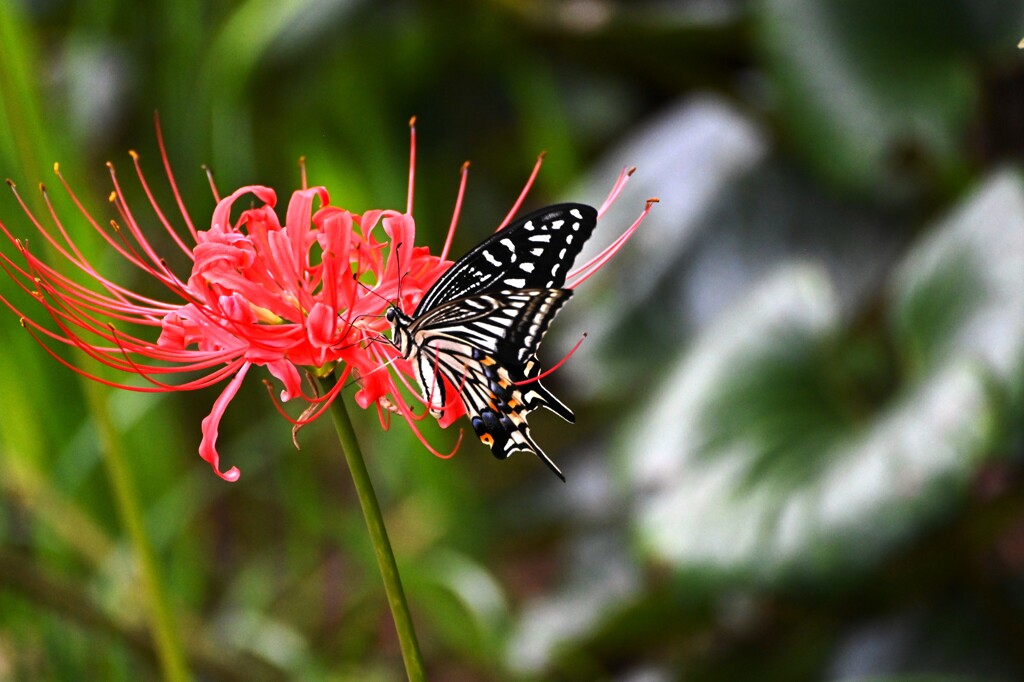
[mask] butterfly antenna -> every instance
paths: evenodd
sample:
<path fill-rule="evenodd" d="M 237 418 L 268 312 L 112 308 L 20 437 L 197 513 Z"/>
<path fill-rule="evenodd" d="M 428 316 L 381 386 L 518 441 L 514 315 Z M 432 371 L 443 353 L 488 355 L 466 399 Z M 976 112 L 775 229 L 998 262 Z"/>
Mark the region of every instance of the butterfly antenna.
<path fill-rule="evenodd" d="M 397 307 L 396 304 L 386 297 L 383 296 L 367 285 L 359 280 L 357 274 L 353 272 L 353 279 L 355 283 L 361 287 L 368 293 L 378 298 L 386 303 L 390 307 Z M 378 317 L 380 316 L 362 315 L 358 317 Z"/>

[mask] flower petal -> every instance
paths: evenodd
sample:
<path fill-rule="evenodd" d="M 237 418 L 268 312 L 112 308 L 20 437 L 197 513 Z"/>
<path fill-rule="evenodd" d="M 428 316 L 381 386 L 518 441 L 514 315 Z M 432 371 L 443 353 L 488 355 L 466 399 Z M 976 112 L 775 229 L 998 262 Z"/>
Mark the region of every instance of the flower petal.
<path fill-rule="evenodd" d="M 286 360 L 265 363 L 269 372 L 284 384 L 285 388 L 279 396 L 283 403 L 295 397 L 301 397 L 302 393 L 301 386 L 301 379 L 297 369 L 293 363 Z"/>
<path fill-rule="evenodd" d="M 230 195 L 222 199 L 217 205 L 213 213 L 211 224 L 213 230 L 220 230 L 226 232 L 230 230 L 230 213 L 233 203 L 241 196 L 247 193 L 253 193 L 268 206 L 273 207 L 276 203 L 276 194 L 273 189 L 263 186 L 251 185 L 241 187 Z M 199 231 L 200 241 L 203 241 L 204 233 Z"/>
<path fill-rule="evenodd" d="M 202 430 L 203 436 L 199 449 L 200 457 L 210 464 L 219 477 L 227 481 L 232 482 L 239 480 L 240 472 L 236 466 L 225 472 L 221 472 L 219 466 L 219 455 L 216 449 L 216 442 L 219 430 L 219 424 L 227 406 L 236 394 L 251 364 L 250 362 L 243 362 L 239 370 L 234 377 L 215 402 L 210 414 L 202 420 Z"/>
<path fill-rule="evenodd" d="M 336 340 L 338 315 L 333 309 L 317 301 L 309 312 L 306 321 L 306 328 L 308 340 L 313 348 L 320 350 L 320 359 L 319 364 L 323 364 L 326 358 L 326 351 Z"/>
<path fill-rule="evenodd" d="M 294 266 L 298 272 L 303 272 L 308 264 L 308 244 L 306 240 L 310 233 L 312 204 L 315 197 L 319 197 L 322 206 L 329 203 L 328 193 L 324 187 L 315 187 L 293 192 L 286 213 L 285 229 L 288 233 L 290 238 L 292 255 L 295 260 Z"/>

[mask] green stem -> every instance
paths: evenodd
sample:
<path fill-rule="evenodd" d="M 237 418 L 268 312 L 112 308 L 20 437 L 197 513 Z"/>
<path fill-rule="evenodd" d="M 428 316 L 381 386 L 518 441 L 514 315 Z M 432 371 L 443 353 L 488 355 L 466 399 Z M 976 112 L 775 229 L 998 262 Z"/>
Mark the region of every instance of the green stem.
<path fill-rule="evenodd" d="M 185 682 L 191 679 L 185 660 L 178 630 L 163 583 L 153 549 L 146 532 L 143 514 L 138 495 L 119 435 L 111 420 L 106 401 L 106 391 L 100 386 L 91 382 L 83 382 L 89 406 L 102 444 L 108 477 L 113 487 L 120 518 L 125 526 L 138 562 L 142 586 L 149 610 L 149 624 L 163 675 L 168 682 Z"/>
<path fill-rule="evenodd" d="M 149 626 L 154 639 L 164 678 L 172 682 L 182 682 L 190 679 L 178 632 L 150 542 L 145 530 L 141 507 L 119 435 L 111 420 L 107 407 L 105 390 L 97 384 L 82 380 L 82 384 L 103 445 L 104 460 L 117 502 L 118 510 L 139 564 L 142 586 L 149 611 Z M 32 32 L 16 3 L 0 3 L 0 119 L 4 119 L 12 131 L 15 145 L 11 155 L 31 178 L 42 178 L 45 165 L 40 157 L 50 158 L 51 140 L 42 123 L 47 120 L 37 89 L 39 70 L 31 41 Z M 37 193 L 28 201 L 35 206 L 37 215 L 46 213 Z"/>
<path fill-rule="evenodd" d="M 350 470 L 370 536 L 397 632 L 408 678 L 415 682 L 427 680 L 414 628 L 392 548 L 387 535 L 381 510 L 353 428 L 342 399 L 338 398 L 332 402 L 331 412 L 340 443 Z M 336 381 L 333 374 L 321 379 L 322 384 L 327 391 L 334 386 Z"/>

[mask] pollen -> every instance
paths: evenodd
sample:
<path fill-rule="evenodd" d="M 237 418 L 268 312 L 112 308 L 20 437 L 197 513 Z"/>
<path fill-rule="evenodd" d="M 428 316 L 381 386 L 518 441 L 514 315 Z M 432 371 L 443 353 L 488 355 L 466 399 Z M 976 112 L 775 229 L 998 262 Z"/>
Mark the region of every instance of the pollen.
<path fill-rule="evenodd" d="M 265 308 L 250 303 L 249 306 L 259 322 L 267 324 L 280 324 L 284 322 L 284 319 Z"/>

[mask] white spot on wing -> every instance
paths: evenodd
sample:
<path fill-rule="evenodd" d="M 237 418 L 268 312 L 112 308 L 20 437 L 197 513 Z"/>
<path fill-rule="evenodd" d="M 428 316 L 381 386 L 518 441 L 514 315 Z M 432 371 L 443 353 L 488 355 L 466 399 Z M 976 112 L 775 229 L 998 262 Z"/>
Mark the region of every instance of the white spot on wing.
<path fill-rule="evenodd" d="M 488 262 L 494 266 L 500 266 L 503 264 L 496 259 L 485 249 L 482 254 Z"/>
<path fill-rule="evenodd" d="M 505 280 L 505 283 L 513 287 L 520 288 L 524 287 L 526 283 L 524 278 L 510 278 Z"/>
<path fill-rule="evenodd" d="M 524 271 L 528 273 L 534 272 L 535 268 L 535 263 L 525 262 L 520 264 L 520 268 Z"/>
<path fill-rule="evenodd" d="M 499 336 L 504 336 L 505 330 L 500 327 L 482 321 L 475 324 L 479 327 L 483 329 L 491 334 Z"/>
<path fill-rule="evenodd" d="M 574 208 L 570 210 L 570 214 L 574 217 L 582 220 L 582 216 L 579 210 L 575 208 Z"/>
<path fill-rule="evenodd" d="M 550 242 L 551 238 L 551 234 L 539 234 L 528 237 L 529 241 L 536 242 Z"/>

